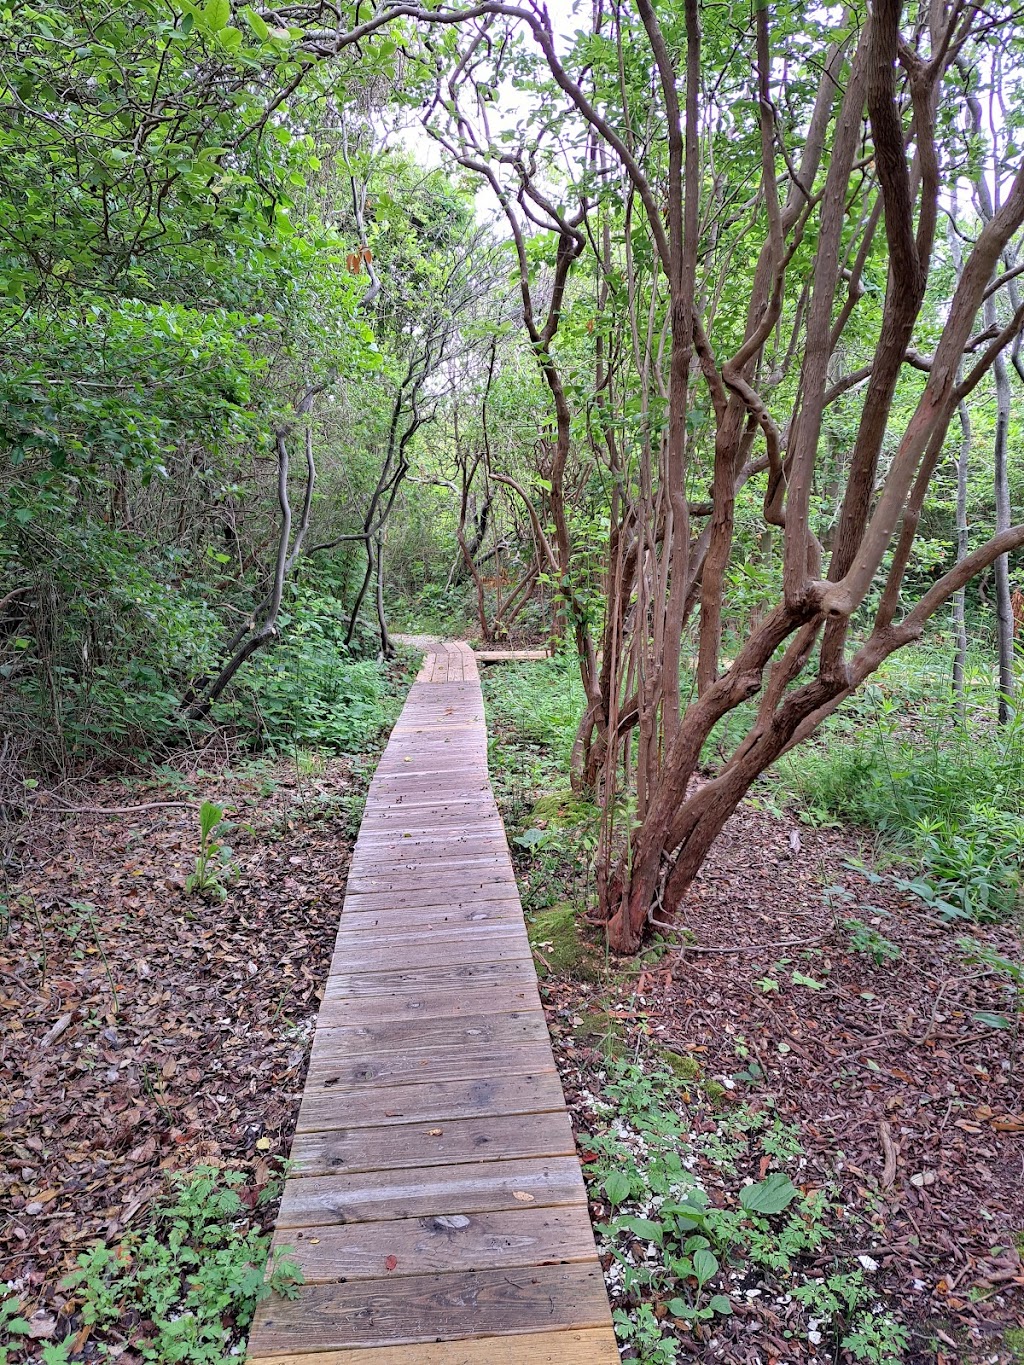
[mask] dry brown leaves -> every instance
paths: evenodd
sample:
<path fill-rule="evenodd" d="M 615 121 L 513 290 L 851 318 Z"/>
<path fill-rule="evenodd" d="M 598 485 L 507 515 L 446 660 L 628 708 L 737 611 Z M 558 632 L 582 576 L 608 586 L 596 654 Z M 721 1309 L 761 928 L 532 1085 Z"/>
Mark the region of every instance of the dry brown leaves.
<path fill-rule="evenodd" d="M 948 1341 L 948 1360 L 1014 1361 L 1004 1332 L 1024 1324 L 1024 1272 L 1015 1244 L 1024 1232 L 1024 1059 L 1013 1035 L 975 1022 L 974 1012 L 1006 1008 L 999 980 L 965 963 L 956 941 L 965 928 L 937 923 L 920 901 L 900 894 L 890 882 L 874 885 L 844 864 L 858 850 L 847 836 L 801 829 L 747 806 L 730 822 L 684 908 L 682 922 L 700 951 L 671 951 L 619 989 L 548 980 L 549 1002 L 562 1027 L 599 1005 L 644 1048 L 655 1042 L 699 1061 L 704 1075 L 729 1081 L 756 1060 L 764 1079 L 736 1082 L 724 1103 L 762 1103 L 769 1094 L 783 1119 L 798 1126 L 808 1158 L 807 1179 L 824 1185 L 835 1179 L 860 1220 L 844 1238 L 851 1253 L 872 1247 L 881 1267 L 875 1279 L 926 1340 L 940 1343 L 913 1358 L 934 1365 Z M 585 1092 L 600 1090 L 601 1055 L 570 1033 L 556 1042 L 566 1093 L 581 1132 L 591 1121 Z M 733 1320 L 729 1360 L 807 1360 L 808 1343 L 787 1346 L 766 1318 L 751 1336 L 750 1308 Z M 853 948 L 838 920 L 858 917 L 899 946 L 899 960 L 881 967 Z M 968 926 L 969 933 L 1018 961 L 1024 956 L 1019 926 Z M 823 891 L 836 884 L 851 892 L 851 901 Z M 820 989 L 793 982 L 794 971 L 822 985 Z"/>
<path fill-rule="evenodd" d="M 287 1153 L 303 1085 L 309 1044 L 342 904 L 353 822 L 342 800 L 364 786 L 347 763 L 338 759 L 316 778 L 298 777 L 290 766 L 243 776 L 226 773 L 196 782 L 196 796 L 220 803 L 235 826 L 228 836 L 237 870 L 224 904 L 209 904 L 183 891 L 198 841 L 196 807 L 153 808 L 122 815 L 48 813 L 44 803 L 9 843 L 11 924 L 0 946 L 0 1075 L 4 1139 L 0 1153 L 0 1203 L 8 1215 L 0 1231 L 0 1276 L 43 1305 L 80 1250 L 97 1239 L 117 1239 L 162 1188 L 164 1172 L 212 1162 L 244 1162 L 254 1177 L 252 1200 L 269 1177 L 275 1156 Z M 79 792 L 77 805 L 103 808 L 174 798 L 174 792 L 130 796 L 120 784 L 104 781 Z"/>

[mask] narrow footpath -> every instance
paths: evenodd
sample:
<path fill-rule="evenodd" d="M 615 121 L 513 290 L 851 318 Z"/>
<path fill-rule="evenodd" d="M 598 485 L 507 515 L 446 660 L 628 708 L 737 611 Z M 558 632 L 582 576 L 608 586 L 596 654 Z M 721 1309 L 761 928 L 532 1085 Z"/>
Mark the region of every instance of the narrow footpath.
<path fill-rule="evenodd" d="M 301 1266 L 306 1280 L 293 1301 L 276 1295 L 260 1307 L 250 1336 L 249 1360 L 266 1365 L 616 1365 L 619 1360 L 568 1115 L 555 1068 L 505 833 L 490 787 L 483 703 L 475 658 L 465 645 L 432 646 L 375 774 L 355 851 L 330 975 L 321 1008 L 275 1238 Z"/>

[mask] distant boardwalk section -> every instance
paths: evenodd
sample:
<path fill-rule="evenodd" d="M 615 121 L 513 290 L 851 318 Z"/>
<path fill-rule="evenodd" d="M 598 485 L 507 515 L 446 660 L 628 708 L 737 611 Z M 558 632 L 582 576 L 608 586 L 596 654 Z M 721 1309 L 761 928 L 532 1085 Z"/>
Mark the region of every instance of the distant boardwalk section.
<path fill-rule="evenodd" d="M 294 1301 L 276 1296 L 261 1306 L 250 1334 L 249 1361 L 263 1365 L 614 1365 L 619 1359 L 568 1116 L 554 1064 L 505 834 L 490 787 L 482 695 L 473 651 L 460 644 L 432 646 L 373 779 L 352 865 L 337 943 L 319 1019 L 275 1238 L 303 1267 L 305 1282 Z"/>

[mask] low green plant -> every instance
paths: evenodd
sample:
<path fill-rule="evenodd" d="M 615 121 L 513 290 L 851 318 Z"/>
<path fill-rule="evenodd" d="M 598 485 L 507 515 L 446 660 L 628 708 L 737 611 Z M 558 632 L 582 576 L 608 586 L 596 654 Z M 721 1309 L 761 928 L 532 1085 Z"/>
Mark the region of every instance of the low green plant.
<path fill-rule="evenodd" d="M 205 800 L 200 807 L 200 844 L 194 872 L 186 878 L 185 889 L 187 894 L 196 894 L 209 901 L 223 902 L 227 896 L 227 891 L 222 879 L 231 875 L 231 848 L 220 841 L 216 836 L 223 822 L 224 808 Z"/>
<path fill-rule="evenodd" d="M 851 949 L 855 952 L 871 957 L 877 967 L 889 962 L 893 962 L 900 957 L 900 950 L 898 946 L 862 920 L 855 918 L 842 920 L 843 929 L 849 934 Z"/>
<path fill-rule="evenodd" d="M 912 658 L 903 661 L 900 669 L 869 686 L 823 729 L 821 737 L 778 765 L 774 781 L 803 806 L 802 818 L 819 825 L 837 821 L 876 830 L 892 855 L 913 867 L 915 874 L 901 883 L 947 919 L 997 920 L 1012 912 L 1020 892 L 1020 866 L 1024 848 L 1024 714 L 1018 712 L 1012 723 L 996 731 L 969 707 L 963 715 L 926 654 L 914 672 Z"/>
<path fill-rule="evenodd" d="M 872 1365 L 901 1365 L 909 1345 L 909 1335 L 905 1327 L 880 1308 L 876 1294 L 866 1282 L 862 1271 L 836 1271 L 823 1279 L 808 1280 L 793 1291 L 793 1296 L 807 1307 L 816 1326 L 813 1330 L 818 1337 L 823 1326 L 839 1338 L 840 1347 L 849 1352 L 853 1360 L 868 1362 Z"/>
<path fill-rule="evenodd" d="M 993 1027 L 1003 1029 L 1017 1029 L 1024 1011 L 1024 962 L 1017 962 L 973 938 L 966 937 L 958 939 L 958 945 L 965 954 L 965 961 L 970 965 L 980 965 L 1001 981 L 1009 997 L 1006 1009 L 1000 1012 L 979 1011 L 974 1014 L 975 1021 Z"/>
<path fill-rule="evenodd" d="M 684 1092 L 678 1079 L 647 1061 L 611 1059 L 601 1095 L 608 1124 L 586 1139 L 595 1158 L 585 1168 L 594 1194 L 611 1208 L 610 1218 L 596 1229 L 604 1250 L 613 1258 L 628 1304 L 613 1314 L 618 1338 L 646 1362 L 676 1361 L 681 1350 L 677 1330 L 693 1332 L 701 1340 L 734 1311 L 729 1286 L 757 1275 L 772 1293 L 788 1293 L 808 1309 L 804 1327 L 809 1343 L 876 1365 L 895 1365 L 907 1343 L 907 1330 L 880 1305 L 861 1268 L 836 1260 L 834 1272 L 824 1281 L 808 1273 L 835 1235 L 837 1213 L 826 1190 L 801 1191 L 790 1174 L 802 1169 L 803 1151 L 797 1130 L 766 1105 L 738 1105 L 716 1115 L 709 1133 L 706 1080 Z M 721 1186 L 712 1201 L 705 1186 L 707 1171 L 717 1170 Z M 742 1178 L 742 1170 L 760 1172 L 760 1179 Z"/>
<path fill-rule="evenodd" d="M 79 1256 L 76 1267 L 63 1283 L 80 1300 L 83 1323 L 93 1328 L 93 1339 L 120 1323 L 139 1322 L 132 1348 L 138 1358 L 166 1365 L 187 1361 L 189 1365 L 224 1365 L 234 1357 L 231 1347 L 248 1328 L 258 1302 L 273 1291 L 294 1298 L 302 1276 L 296 1264 L 278 1252 L 267 1273 L 270 1238 L 244 1226 L 247 1209 L 238 1192 L 246 1177 L 242 1172 L 202 1167 L 175 1179 L 171 1195 L 155 1208 L 150 1232 L 129 1235 L 114 1249 L 100 1243 Z"/>

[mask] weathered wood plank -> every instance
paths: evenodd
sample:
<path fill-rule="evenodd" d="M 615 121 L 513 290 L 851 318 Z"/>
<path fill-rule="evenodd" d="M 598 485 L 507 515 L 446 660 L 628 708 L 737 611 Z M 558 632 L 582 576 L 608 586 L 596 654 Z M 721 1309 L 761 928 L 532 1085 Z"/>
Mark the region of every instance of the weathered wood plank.
<path fill-rule="evenodd" d="M 388 969 L 415 968 L 422 969 L 447 965 L 530 960 L 532 955 L 528 939 L 524 932 L 513 930 L 505 934 L 485 934 L 478 940 L 457 934 L 386 938 L 362 948 L 347 939 L 339 941 L 329 969 L 331 976 L 354 971 L 377 972 Z M 357 935 L 358 939 L 365 939 L 366 935 Z"/>
<path fill-rule="evenodd" d="M 387 1348 L 386 1365 L 618 1365 L 619 1355 L 613 1331 L 607 1327 L 579 1331 L 567 1330 L 432 1344 L 427 1343 Z M 335 1352 L 267 1357 L 252 1360 L 250 1365 L 385 1365 L 379 1348 Z"/>
<path fill-rule="evenodd" d="M 525 1075 L 497 1076 L 479 1076 L 471 1080 L 404 1085 L 395 1089 L 367 1087 L 355 1098 L 347 1091 L 336 1092 L 307 1089 L 304 1093 L 297 1121 L 297 1131 L 307 1132 L 339 1127 L 372 1127 L 390 1124 L 439 1123 L 452 1119 L 480 1117 L 487 1115 L 554 1112 L 565 1106 L 557 1071 L 552 1070 Z"/>
<path fill-rule="evenodd" d="M 585 1201 L 575 1205 L 547 1208 L 532 1207 L 481 1213 L 454 1212 L 401 1220 L 326 1225 L 304 1230 L 281 1228 L 274 1240 L 275 1247 L 289 1247 L 289 1254 L 302 1269 L 305 1283 L 310 1284 L 340 1280 L 379 1279 L 390 1264 L 392 1277 L 593 1261 L 594 1238 Z"/>
<path fill-rule="evenodd" d="M 522 924 L 522 912 L 517 902 L 502 900 L 475 901 L 468 904 L 454 904 L 447 900 L 443 904 L 400 908 L 392 906 L 382 909 L 362 911 L 354 908 L 354 904 L 346 907 L 340 921 L 339 932 L 347 935 L 388 933 L 393 925 L 396 932 L 413 931 L 418 928 L 467 933 L 471 930 Z"/>
<path fill-rule="evenodd" d="M 261 1316 L 251 1338 L 254 1355 L 338 1349 L 350 1347 L 459 1339 L 469 1332 L 476 1336 L 518 1335 L 535 1331 L 606 1326 L 609 1312 L 601 1273 L 596 1261 L 591 1264 L 531 1267 L 512 1275 L 504 1269 L 301 1286 L 294 1301 L 275 1296 Z"/>
<path fill-rule="evenodd" d="M 575 1156 L 575 1144 L 569 1119 L 564 1110 L 538 1115 L 485 1115 L 474 1118 L 372 1128 L 352 1127 L 295 1135 L 291 1153 L 296 1178 L 326 1174 L 400 1170 L 410 1167 L 424 1168 L 535 1157 Z"/>
<path fill-rule="evenodd" d="M 528 1075 L 555 1070 L 548 1042 L 522 1043 L 513 1048 L 503 1043 L 463 1043 L 430 1051 L 418 1050 L 393 1054 L 338 1055 L 333 1038 L 324 1041 L 311 1055 L 305 1090 L 316 1095 L 354 1089 L 361 1092 L 366 1086 L 396 1087 L 429 1082 L 469 1080 L 481 1075 L 490 1076 Z M 348 1096 L 347 1103 L 360 1103 L 361 1099 Z"/>
<path fill-rule="evenodd" d="M 457 992 L 463 989 L 478 989 L 501 985 L 515 985 L 532 982 L 536 977 L 531 961 L 505 961 L 433 966 L 418 968 L 355 973 L 347 972 L 333 974 L 328 978 L 324 1000 L 360 996 L 386 997 L 394 994 L 447 991 Z"/>
<path fill-rule="evenodd" d="M 376 1019 L 368 1024 L 339 1028 L 322 1025 L 318 1028 L 312 1054 L 316 1058 L 320 1049 L 346 1058 L 384 1053 L 389 1054 L 445 1049 L 465 1044 L 500 1044 L 511 1050 L 528 1043 L 548 1043 L 548 1031 L 543 1013 L 539 1010 L 473 1015 L 469 1017 L 382 1022 Z"/>
<path fill-rule="evenodd" d="M 410 1219 L 435 1215 L 480 1213 L 522 1209 L 526 1203 L 539 1208 L 587 1204 L 578 1163 L 574 1155 L 468 1163 L 424 1169 L 420 1166 L 354 1174 L 288 1179 L 277 1223 L 279 1228 L 296 1229 L 365 1221 L 377 1223 L 391 1219 Z M 593 1252 L 593 1239 L 588 1225 L 589 1248 Z M 435 1140 L 423 1137 L 420 1145 L 428 1145 Z M 515 1198 L 516 1193 L 532 1196 L 529 1200 Z"/>
<path fill-rule="evenodd" d="M 524 976 L 521 983 L 487 987 L 456 993 L 446 986 L 437 991 L 422 991 L 399 995 L 384 999 L 371 995 L 352 997 L 341 994 L 336 998 L 324 998 L 318 1018 L 320 1028 L 356 1026 L 367 1023 L 419 1019 L 453 1019 L 485 1013 L 501 1014 L 541 1008 L 536 981 Z"/>

